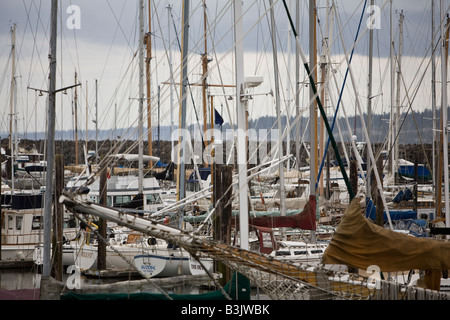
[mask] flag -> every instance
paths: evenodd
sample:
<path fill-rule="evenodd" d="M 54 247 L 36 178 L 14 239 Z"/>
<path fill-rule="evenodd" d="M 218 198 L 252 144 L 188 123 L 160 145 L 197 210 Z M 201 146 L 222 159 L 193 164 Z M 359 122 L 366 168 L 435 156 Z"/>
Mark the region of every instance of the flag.
<path fill-rule="evenodd" d="M 216 109 L 214 109 L 215 113 L 215 123 L 216 125 L 220 125 L 220 126 L 222 125 L 224 121 L 222 117 Z"/>

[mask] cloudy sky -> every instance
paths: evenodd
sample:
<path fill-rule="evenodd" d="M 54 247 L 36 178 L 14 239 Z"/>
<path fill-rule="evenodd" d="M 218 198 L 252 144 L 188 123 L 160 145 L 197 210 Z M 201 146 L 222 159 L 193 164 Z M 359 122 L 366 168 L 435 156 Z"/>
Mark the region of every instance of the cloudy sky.
<path fill-rule="evenodd" d="M 74 85 L 76 72 L 78 84 L 76 104 L 74 88 L 57 96 L 57 130 L 74 130 L 75 104 L 79 134 L 84 139 L 85 129 L 95 130 L 94 121 L 97 113 L 99 129 L 129 128 L 136 125 L 138 116 L 138 92 L 139 74 L 137 53 L 139 44 L 138 27 L 139 23 L 138 0 L 61 0 L 59 4 L 58 29 L 57 88 Z M 0 59 L 1 75 L 0 86 L 1 111 L 0 132 L 7 132 L 9 128 L 11 73 L 11 26 L 16 25 L 16 80 L 17 88 L 15 109 L 18 130 L 24 137 L 33 138 L 35 132 L 46 131 L 46 96 L 28 87 L 47 90 L 50 23 L 50 1 L 36 0 L 0 0 Z M 392 0 L 374 0 L 376 8 L 380 13 L 374 33 L 373 112 L 390 112 L 391 90 L 389 48 L 391 7 L 395 52 L 399 47 L 399 28 L 400 14 L 404 14 L 401 71 L 403 78 L 400 94 L 400 104 L 405 107 L 411 100 L 414 111 L 431 107 L 431 1 Z M 347 66 L 345 52 L 350 55 L 360 20 L 361 26 L 352 61 L 352 76 L 347 78 L 339 115 L 355 115 L 357 102 L 364 111 L 367 104 L 368 58 L 368 11 L 363 11 L 364 5 L 369 6 L 370 1 L 352 0 L 317 0 L 317 45 L 320 56 L 324 36 L 329 38 L 331 75 L 329 79 L 329 97 L 326 103 L 331 114 L 336 106 Z M 178 124 L 179 104 L 179 89 L 168 85 L 172 72 L 175 83 L 180 80 L 181 0 L 151 0 L 152 59 L 151 68 L 152 123 L 156 124 L 158 117 L 163 125 Z M 244 17 L 245 75 L 263 75 L 264 83 L 253 92 L 260 93 L 275 91 L 269 8 L 269 0 L 244 0 Z M 209 67 L 208 84 L 234 84 L 233 63 L 233 26 L 232 1 L 218 0 L 206 0 Z M 296 111 L 292 102 L 295 92 L 295 46 L 282 2 L 274 0 L 279 68 L 280 91 L 283 114 L 294 115 Z M 201 56 L 204 52 L 203 0 L 191 0 L 189 31 L 189 81 L 197 84 L 202 76 Z M 210 87 L 215 107 L 222 112 L 226 122 L 235 123 L 235 105 L 225 97 L 233 93 L 233 88 Z M 275 116 L 274 97 L 256 95 L 249 105 L 249 114 L 252 119 L 267 115 Z M 200 87 L 192 86 L 189 95 L 188 123 L 202 122 L 202 97 Z M 299 34 L 303 50 L 308 55 L 308 0 L 300 1 Z M 300 83 L 301 110 L 307 110 L 309 98 L 304 71 L 301 65 Z M 435 1 L 435 21 L 437 40 L 440 35 L 440 1 Z M 436 95 L 440 98 L 440 49 L 438 44 L 436 54 L 438 90 Z M 145 30 L 149 31 L 148 12 L 148 1 L 145 1 Z M 292 15 L 295 21 L 295 1 L 287 0 Z M 448 12 L 449 0 L 443 1 L 443 12 Z M 334 11 L 326 10 L 334 3 Z"/>

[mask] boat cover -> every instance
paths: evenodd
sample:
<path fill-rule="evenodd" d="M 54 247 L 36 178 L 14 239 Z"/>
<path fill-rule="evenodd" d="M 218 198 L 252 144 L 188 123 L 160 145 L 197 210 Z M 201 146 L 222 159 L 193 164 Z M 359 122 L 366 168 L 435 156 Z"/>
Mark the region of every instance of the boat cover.
<path fill-rule="evenodd" d="M 381 271 L 387 272 L 402 271 L 415 269 L 426 270 L 450 270 L 450 243 L 428 238 L 419 238 L 396 232 L 377 225 L 365 218 L 359 199 L 355 198 L 350 204 L 343 216 L 341 221 L 330 243 L 323 256 L 323 264 L 341 264 L 366 270 L 369 266 L 374 265 L 379 267 Z"/>
<path fill-rule="evenodd" d="M 316 211 L 310 209 L 310 202 L 307 202 L 302 210 L 286 210 L 284 216 L 281 215 L 281 211 L 277 210 L 271 211 L 251 211 L 249 214 L 249 224 L 269 228 L 279 228 L 284 227 L 297 228 L 305 230 L 316 230 Z M 196 223 L 203 222 L 206 218 L 208 214 L 207 213 L 197 216 L 187 216 L 183 217 L 184 221 L 191 223 Z M 239 212 L 238 210 L 232 210 L 232 216 L 234 217 L 238 216 Z M 240 222 L 233 219 L 232 222 L 236 225 Z"/>

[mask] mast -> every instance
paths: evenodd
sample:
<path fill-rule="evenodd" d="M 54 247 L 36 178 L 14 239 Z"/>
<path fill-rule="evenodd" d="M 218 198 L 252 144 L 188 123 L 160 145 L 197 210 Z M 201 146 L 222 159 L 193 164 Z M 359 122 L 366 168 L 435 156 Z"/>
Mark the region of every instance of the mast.
<path fill-rule="evenodd" d="M 326 12 L 326 24 L 325 29 L 326 35 L 322 42 L 322 54 L 320 58 L 321 80 L 321 100 L 326 108 L 327 80 L 328 74 L 328 69 L 327 65 L 328 63 L 327 58 L 329 47 L 330 28 L 329 23 L 331 17 L 330 12 L 330 6 L 329 1 L 327 1 Z M 319 145 L 320 157 L 319 162 L 323 163 L 325 155 L 324 150 L 325 152 L 324 142 L 325 144 L 325 135 L 324 120 L 321 116 L 320 127 L 320 136 Z M 319 184 L 319 195 L 323 197 L 324 195 L 323 183 L 324 181 L 324 174 L 321 174 Z M 328 169 L 328 162 L 327 167 Z"/>
<path fill-rule="evenodd" d="M 202 56 L 202 88 L 203 110 L 203 127 L 204 147 L 206 148 L 208 144 L 208 139 L 206 135 L 207 131 L 207 95 L 206 93 L 207 83 L 206 79 L 208 70 L 207 69 L 208 60 L 207 55 L 207 27 L 206 4 L 206 0 L 203 0 L 204 14 L 204 52 Z M 212 176 L 212 170 L 211 173 Z"/>
<path fill-rule="evenodd" d="M 290 108 L 291 104 L 291 88 L 290 81 L 291 77 L 289 74 L 287 78 L 286 93 L 286 120 L 287 118 L 286 125 L 287 130 L 286 141 L 286 154 L 289 155 L 291 154 L 290 147 L 291 129 L 290 116 L 291 112 Z M 291 53 L 292 31 L 290 26 L 289 25 L 288 32 L 288 38 L 287 36 L 288 41 L 287 45 L 288 45 L 287 49 L 288 55 L 288 70 L 291 70 Z M 288 160 L 286 164 L 286 171 L 289 172 L 290 170 L 290 160 Z"/>
<path fill-rule="evenodd" d="M 394 137 L 398 136 L 399 130 L 399 122 L 401 113 L 400 112 L 400 91 L 401 85 L 400 87 L 401 81 L 401 64 L 403 41 L 403 23 L 404 17 L 403 10 L 400 14 L 399 25 L 399 44 L 397 60 L 397 83 L 396 104 L 397 108 L 396 113 L 394 129 Z M 398 138 L 395 138 L 394 147 L 395 165 L 396 173 L 398 169 L 399 147 L 399 143 Z"/>
<path fill-rule="evenodd" d="M 170 110 L 170 128 L 171 152 L 171 161 L 173 162 L 175 157 L 174 156 L 174 140 L 172 136 L 173 134 L 173 124 L 174 126 L 173 117 L 173 84 L 174 82 L 172 70 L 172 53 L 171 46 L 172 48 L 171 39 L 171 29 L 169 26 L 168 31 L 169 53 L 169 58 L 170 80 L 170 98 L 169 102 Z M 171 5 L 169 3 L 167 7 L 168 13 L 168 24 L 170 24 L 171 9 Z"/>
<path fill-rule="evenodd" d="M 86 81 L 86 141 L 85 139 L 86 143 L 86 150 L 88 147 L 88 81 Z"/>
<path fill-rule="evenodd" d="M 57 25 L 57 20 L 58 0 L 52 0 L 51 7 L 51 24 L 50 47 L 50 53 L 49 57 L 50 61 L 49 87 L 48 94 L 48 114 L 47 153 L 47 163 L 46 188 L 44 198 L 44 234 L 43 271 L 42 276 L 45 278 L 50 276 L 51 266 L 50 246 L 51 242 L 52 214 L 53 184 L 54 158 L 55 125 L 55 119 L 56 75 Z"/>
<path fill-rule="evenodd" d="M 187 71 L 187 64 L 189 37 L 189 14 L 190 0 L 183 0 L 183 6 L 182 23 L 183 27 L 182 40 L 182 47 L 181 68 L 182 72 L 181 77 L 181 86 L 180 118 L 180 129 L 182 133 L 186 128 L 186 115 L 187 93 Z M 185 163 L 186 159 L 185 155 L 186 143 L 185 138 L 183 134 L 179 134 L 179 144 L 178 148 L 179 154 L 178 153 L 179 158 L 177 185 L 177 199 L 178 201 L 185 198 Z M 180 211 L 180 224 L 182 220 L 183 209 L 181 206 Z"/>
<path fill-rule="evenodd" d="M 75 87 L 74 104 L 75 122 L 75 161 L 77 167 L 78 165 L 78 129 L 77 122 L 78 124 L 77 115 L 77 98 L 78 100 L 77 93 L 77 87 Z M 75 85 L 77 82 L 77 73 L 75 70 Z"/>
<path fill-rule="evenodd" d="M 152 41 L 151 40 L 151 1 L 149 0 L 148 3 L 148 12 L 149 28 L 149 32 L 145 35 L 144 42 L 146 45 L 147 52 L 146 65 L 147 92 L 147 113 L 148 135 L 148 152 L 149 156 L 152 156 L 152 127 L 151 104 L 151 88 L 150 67 L 150 63 L 152 58 L 151 45 Z M 150 159 L 149 166 L 152 167 L 152 162 Z"/>
<path fill-rule="evenodd" d="M 139 99 L 139 113 L 138 142 L 139 157 L 138 164 L 139 168 L 138 173 L 138 190 L 139 194 L 143 194 L 143 115 L 144 93 L 143 87 L 144 83 L 144 14 L 143 12 L 144 8 L 144 4 L 143 0 L 140 0 L 139 5 Z M 148 142 L 151 143 L 151 141 Z"/>
<path fill-rule="evenodd" d="M 309 63 L 310 79 L 313 81 L 310 81 L 310 179 L 309 184 L 310 194 L 309 198 L 311 211 L 316 212 L 316 194 L 315 187 L 317 171 L 317 148 L 315 148 L 317 140 L 317 127 L 316 125 L 317 121 L 316 104 L 315 95 L 317 91 L 315 88 L 316 78 L 316 71 L 314 72 L 316 64 L 315 33 L 315 0 L 309 0 Z M 315 236 L 314 231 L 310 232 L 314 240 Z"/>
<path fill-rule="evenodd" d="M 369 72 L 368 77 L 368 86 L 367 107 L 368 112 L 367 121 L 367 130 L 370 138 L 372 127 L 372 87 L 373 53 L 373 29 L 371 26 L 369 29 L 369 60 L 368 62 L 369 66 L 368 68 Z M 371 170 L 372 170 L 370 157 L 367 157 L 366 176 L 367 174 L 366 181 L 367 179 L 366 186 L 366 197 L 371 198 Z M 374 0 L 371 0 L 370 7 L 373 8 Z M 367 143 L 371 143 L 368 140 Z"/>
<path fill-rule="evenodd" d="M 300 56 L 299 49 L 296 45 L 295 66 L 295 98 L 296 114 L 297 122 L 295 138 L 296 142 L 296 169 L 299 173 L 300 165 L 300 108 L 300 68 Z M 296 5 L 296 30 L 299 30 L 300 24 L 300 1 L 295 1 Z M 291 29 L 292 31 L 292 26 Z"/>
<path fill-rule="evenodd" d="M 279 71 L 277 57 L 276 33 L 275 26 L 275 20 L 273 10 L 273 1 L 269 0 L 270 7 L 271 23 L 271 30 L 273 50 L 274 75 L 275 83 L 275 89 L 276 109 L 278 128 L 279 132 L 278 137 L 278 154 L 280 160 L 283 156 L 283 151 L 281 122 L 280 102 L 279 85 L 279 77 L 278 75 Z M 285 202 L 284 179 L 284 167 L 283 162 L 280 161 L 279 166 L 279 172 L 280 194 L 280 206 L 281 216 L 285 216 Z M 283 229 L 282 231 L 282 237 L 285 237 Z M 289 121 L 289 119 L 286 120 Z"/>
<path fill-rule="evenodd" d="M 95 114 L 95 155 L 96 163 L 98 163 L 98 82 L 96 78 L 95 83 L 96 96 L 95 103 L 95 109 L 96 107 Z"/>
<path fill-rule="evenodd" d="M 248 202 L 247 194 L 248 190 L 247 177 L 247 158 L 245 132 L 246 125 L 245 122 L 246 116 L 245 111 L 245 107 L 242 94 L 244 93 L 244 72 L 243 49 L 243 43 L 242 39 L 243 29 L 243 21 L 242 0 L 234 0 L 234 21 L 235 43 L 235 66 L 236 88 L 236 112 L 238 129 L 238 133 L 236 138 L 238 169 L 239 203 L 240 248 L 245 249 L 249 249 Z"/>
<path fill-rule="evenodd" d="M 389 140 L 389 147 L 392 148 L 394 147 L 394 139 L 395 135 L 394 128 L 394 90 L 395 86 L 394 77 L 395 70 L 394 63 L 394 55 L 393 48 L 394 50 L 393 35 L 393 15 L 392 0 L 390 0 L 390 56 L 391 88 L 390 98 L 391 100 L 391 110 Z M 391 173 L 394 178 L 394 184 L 395 182 L 396 171 L 395 162 L 395 155 L 394 157 L 395 150 L 391 153 L 390 162 Z"/>
<path fill-rule="evenodd" d="M 437 137 L 436 132 L 436 85 L 435 81 L 436 77 L 436 72 L 435 49 L 435 23 L 434 16 L 435 10 L 434 6 L 436 1 L 431 1 L 431 11 L 432 9 L 431 20 L 432 25 L 431 34 L 431 58 L 432 78 L 431 82 L 432 92 L 432 138 L 433 136 L 432 143 L 432 151 L 433 159 L 432 163 L 433 181 L 433 189 L 435 195 L 436 193 L 436 158 L 437 160 L 436 153 L 436 141 Z M 437 206 L 436 208 L 436 214 L 437 212 Z"/>
<path fill-rule="evenodd" d="M 442 88 L 441 92 L 442 98 L 442 107 L 441 105 L 442 113 L 443 129 L 444 133 L 443 136 L 444 176 L 444 184 L 445 206 L 445 221 L 446 227 L 450 227 L 450 218 L 449 195 L 449 179 L 448 156 L 448 125 L 447 123 L 448 119 L 447 110 L 448 106 L 447 99 L 447 74 L 448 40 L 449 34 L 448 29 L 450 20 L 447 17 L 447 22 L 443 25 L 445 17 L 445 12 L 443 8 L 443 0 L 441 0 L 440 4 L 441 20 L 441 39 L 442 43 L 441 50 L 441 84 Z"/>
<path fill-rule="evenodd" d="M 325 114 L 320 97 L 314 95 L 318 106 L 322 116 L 324 120 L 325 127 L 329 136 L 330 142 L 334 151 L 336 159 L 339 165 L 345 183 L 351 200 L 355 197 L 355 193 L 353 191 L 342 161 L 340 156 L 338 147 L 334 138 L 332 131 Z M 303 63 L 303 65 L 308 76 L 310 83 L 315 85 L 311 86 L 316 94 L 315 82 L 312 76 L 306 57 L 301 48 L 300 40 L 290 14 L 285 0 L 283 0 L 283 5 L 285 9 L 289 22 L 291 25 L 295 38 L 298 51 Z M 313 200 L 315 203 L 315 196 L 309 198 L 310 204 Z M 314 205 L 314 211 L 315 212 L 316 210 Z"/>
<path fill-rule="evenodd" d="M 15 185 L 15 181 L 14 166 L 16 149 L 14 144 L 15 144 L 16 139 L 13 139 L 13 132 L 17 132 L 17 125 L 15 131 L 13 128 L 13 124 L 14 122 L 12 119 L 16 117 L 15 112 L 15 100 L 16 95 L 15 76 L 16 71 L 15 70 L 16 66 L 15 65 L 15 49 L 16 27 L 14 23 L 11 29 L 12 47 L 11 51 L 12 61 L 11 79 L 10 106 L 10 126 L 9 145 L 11 156 L 11 179 L 12 185 L 11 192 L 14 193 Z"/>

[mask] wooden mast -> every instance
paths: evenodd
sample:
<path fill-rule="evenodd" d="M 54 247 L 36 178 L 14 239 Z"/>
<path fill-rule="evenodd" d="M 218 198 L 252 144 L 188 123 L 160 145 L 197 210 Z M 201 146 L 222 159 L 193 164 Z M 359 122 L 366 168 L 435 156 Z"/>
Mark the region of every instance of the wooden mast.
<path fill-rule="evenodd" d="M 204 12 L 204 52 L 202 56 L 202 67 L 203 71 L 202 78 L 202 87 L 203 109 L 203 121 L 204 143 L 205 149 L 208 145 L 207 130 L 207 95 L 206 93 L 207 83 L 206 79 L 208 70 L 207 66 L 208 62 L 207 53 L 207 37 L 206 4 L 206 0 L 203 0 Z M 211 173 L 212 175 L 212 170 Z"/>

